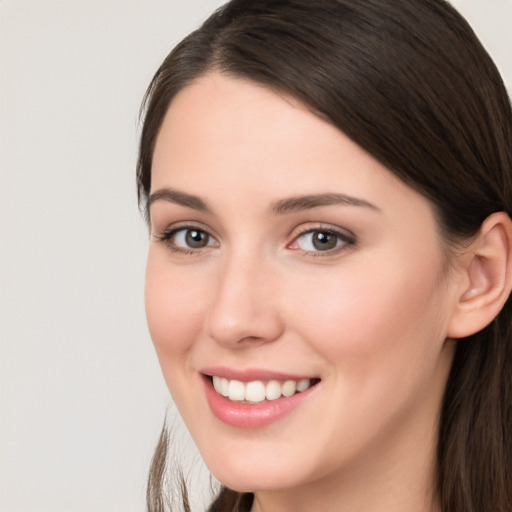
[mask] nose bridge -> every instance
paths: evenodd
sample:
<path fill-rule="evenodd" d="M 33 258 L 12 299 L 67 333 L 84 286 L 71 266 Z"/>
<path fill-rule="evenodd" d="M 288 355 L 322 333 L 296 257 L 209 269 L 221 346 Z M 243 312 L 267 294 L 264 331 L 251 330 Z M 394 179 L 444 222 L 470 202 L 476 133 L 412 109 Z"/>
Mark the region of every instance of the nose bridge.
<path fill-rule="evenodd" d="M 206 321 L 206 330 L 209 336 L 221 344 L 232 346 L 240 346 L 242 342 L 252 341 L 267 342 L 277 339 L 281 332 L 281 324 L 276 296 L 273 292 L 274 288 L 272 265 L 262 256 L 248 250 L 239 249 L 226 256 L 219 266 L 215 292 L 212 297 L 210 306 Z"/>

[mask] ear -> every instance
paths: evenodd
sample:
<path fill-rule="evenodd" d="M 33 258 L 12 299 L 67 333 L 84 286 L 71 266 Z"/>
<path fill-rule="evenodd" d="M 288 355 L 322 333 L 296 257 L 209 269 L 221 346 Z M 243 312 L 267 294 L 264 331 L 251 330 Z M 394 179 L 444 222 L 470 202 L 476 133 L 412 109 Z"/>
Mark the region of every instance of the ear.
<path fill-rule="evenodd" d="M 499 313 L 511 293 L 512 285 L 512 222 L 506 213 L 501 212 L 490 215 L 484 222 L 476 238 L 463 256 L 463 263 L 461 284 L 454 310 L 448 326 L 448 336 L 452 338 L 461 338 L 472 335 L 486 327 Z"/>

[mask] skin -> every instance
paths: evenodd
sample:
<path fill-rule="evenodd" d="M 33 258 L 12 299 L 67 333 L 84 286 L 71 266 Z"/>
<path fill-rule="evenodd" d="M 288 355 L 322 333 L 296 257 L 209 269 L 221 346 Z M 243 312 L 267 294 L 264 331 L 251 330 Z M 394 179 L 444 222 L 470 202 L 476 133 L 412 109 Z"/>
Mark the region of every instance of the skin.
<path fill-rule="evenodd" d="M 156 142 L 152 173 L 151 236 L 146 275 L 146 308 L 150 331 L 168 387 L 208 467 L 221 482 L 236 490 L 256 492 L 254 511 L 431 511 L 439 509 L 433 489 L 435 443 L 439 409 L 453 355 L 454 342 L 448 339 L 448 328 L 461 288 L 461 275 L 446 256 L 429 201 L 403 183 L 337 129 L 314 115 L 297 101 L 248 82 L 212 72 L 180 92 L 172 102 Z M 214 416 L 207 403 L 200 369 L 213 366 L 241 369 L 259 369 L 317 377 L 322 379 L 300 406 L 273 424 L 248 430 L 227 425 Z M 332 204 L 275 212 L 271 206 L 290 197 L 328 193 L 344 194 L 357 199 L 356 204 Z M 333 251 L 317 250 L 303 231 L 338 230 L 342 235 Z M 182 231 L 163 241 L 165 233 L 190 225 L 209 234 L 207 246 L 188 248 Z M 203 203 L 177 204 L 176 195 L 163 197 L 161 191 L 170 189 L 198 197 Z"/>

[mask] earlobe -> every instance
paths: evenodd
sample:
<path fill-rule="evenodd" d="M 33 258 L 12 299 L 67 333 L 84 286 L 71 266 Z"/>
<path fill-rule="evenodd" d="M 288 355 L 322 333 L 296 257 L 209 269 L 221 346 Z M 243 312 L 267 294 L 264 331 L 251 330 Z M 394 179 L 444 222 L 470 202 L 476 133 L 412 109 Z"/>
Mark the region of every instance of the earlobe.
<path fill-rule="evenodd" d="M 510 294 L 512 287 L 512 222 L 506 213 L 500 212 L 491 215 L 483 223 L 479 233 L 465 254 L 463 288 L 458 297 L 448 328 L 448 336 L 452 338 L 461 338 L 469 336 L 483 329 L 497 316 Z"/>

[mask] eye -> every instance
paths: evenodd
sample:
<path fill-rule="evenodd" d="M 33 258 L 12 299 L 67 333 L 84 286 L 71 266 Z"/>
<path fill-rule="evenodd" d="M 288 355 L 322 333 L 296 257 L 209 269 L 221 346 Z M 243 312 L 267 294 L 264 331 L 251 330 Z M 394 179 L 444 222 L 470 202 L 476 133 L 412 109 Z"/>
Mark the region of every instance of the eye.
<path fill-rule="evenodd" d="M 212 245 L 214 245 L 212 237 L 209 234 L 202 230 L 196 229 L 190 229 L 181 229 L 174 232 L 173 238 L 174 244 L 179 247 L 183 248 L 187 248 L 198 249 Z"/>
<path fill-rule="evenodd" d="M 208 247 L 217 246 L 218 242 L 206 231 L 195 227 L 183 227 L 170 230 L 157 237 L 159 240 L 165 242 L 173 250 L 178 252 L 183 251 L 188 251 L 199 250 Z"/>
<path fill-rule="evenodd" d="M 353 245 L 355 242 L 353 238 L 344 233 L 331 229 L 312 229 L 298 235 L 294 241 L 289 247 L 293 249 L 299 249 L 303 251 L 316 253 L 321 252 L 331 252 L 342 248 L 347 245 Z"/>

